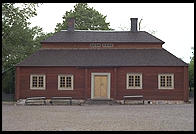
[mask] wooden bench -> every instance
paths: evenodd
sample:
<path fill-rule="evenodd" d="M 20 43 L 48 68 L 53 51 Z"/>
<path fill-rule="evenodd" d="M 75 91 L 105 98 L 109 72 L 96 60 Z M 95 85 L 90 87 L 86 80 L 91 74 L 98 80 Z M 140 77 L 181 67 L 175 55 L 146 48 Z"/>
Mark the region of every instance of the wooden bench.
<path fill-rule="evenodd" d="M 144 102 L 143 95 L 133 95 L 129 96 L 123 96 L 124 102 L 125 105 L 125 101 L 128 100 L 142 100 L 142 101 L 144 105 Z"/>
<path fill-rule="evenodd" d="M 71 106 L 72 104 L 72 97 L 51 97 L 50 104 L 52 104 L 52 105 L 56 102 L 64 102 L 65 100 L 69 100 Z"/>
<path fill-rule="evenodd" d="M 46 105 L 46 97 L 33 97 L 29 98 L 26 98 L 25 102 L 26 106 L 28 104 L 42 104 Z"/>

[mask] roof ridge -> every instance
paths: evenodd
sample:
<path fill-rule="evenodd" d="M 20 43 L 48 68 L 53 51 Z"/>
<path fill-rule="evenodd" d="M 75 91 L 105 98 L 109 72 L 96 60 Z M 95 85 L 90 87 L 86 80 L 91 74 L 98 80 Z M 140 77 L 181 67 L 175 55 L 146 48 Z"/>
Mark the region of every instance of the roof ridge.
<path fill-rule="evenodd" d="M 145 31 L 139 31 L 135 32 L 131 31 L 122 31 L 104 30 L 77 30 L 73 32 L 68 31 L 66 30 L 62 30 L 49 37 L 41 42 L 41 43 L 48 42 L 54 42 L 52 43 L 61 42 L 92 42 L 90 43 L 97 42 L 112 42 L 125 43 L 123 42 L 132 43 L 154 43 L 164 43 L 163 41 L 154 36 L 150 34 Z"/>
<path fill-rule="evenodd" d="M 74 30 L 74 32 L 131 32 L 135 33 L 140 32 L 146 32 L 144 31 L 136 31 L 138 32 L 130 31 L 122 31 L 108 30 Z M 67 30 L 61 30 L 61 32 L 70 32 Z"/>

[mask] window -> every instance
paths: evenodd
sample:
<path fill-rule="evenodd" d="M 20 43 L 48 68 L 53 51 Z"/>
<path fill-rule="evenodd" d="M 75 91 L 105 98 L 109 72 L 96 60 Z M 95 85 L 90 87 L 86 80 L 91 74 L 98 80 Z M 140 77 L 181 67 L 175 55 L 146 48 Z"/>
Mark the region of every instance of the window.
<path fill-rule="evenodd" d="M 101 47 L 101 44 L 99 43 L 92 43 L 91 42 L 90 47 Z"/>
<path fill-rule="evenodd" d="M 44 91 L 45 87 L 45 75 L 30 75 L 30 89 L 43 89 Z"/>
<path fill-rule="evenodd" d="M 113 47 L 113 44 L 109 44 L 105 43 L 106 44 L 102 44 L 102 47 Z"/>
<path fill-rule="evenodd" d="M 73 75 L 58 75 L 58 89 L 61 90 L 73 90 Z"/>
<path fill-rule="evenodd" d="M 90 47 L 113 47 L 113 44 L 109 43 L 90 43 Z"/>
<path fill-rule="evenodd" d="M 173 89 L 174 87 L 174 75 L 172 74 L 159 74 L 158 77 L 158 88 L 161 89 Z"/>
<path fill-rule="evenodd" d="M 131 73 L 127 74 L 127 89 L 142 89 L 142 74 L 138 73 Z"/>

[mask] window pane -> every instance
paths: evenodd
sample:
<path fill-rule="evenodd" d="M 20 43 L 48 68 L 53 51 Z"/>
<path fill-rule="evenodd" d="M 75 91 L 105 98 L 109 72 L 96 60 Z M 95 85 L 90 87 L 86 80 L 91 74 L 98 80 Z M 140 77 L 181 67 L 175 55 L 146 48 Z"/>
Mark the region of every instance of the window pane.
<path fill-rule="evenodd" d="M 172 77 L 171 76 L 167 76 L 167 86 L 170 87 L 172 86 Z"/>
<path fill-rule="evenodd" d="M 71 76 L 67 76 L 66 79 L 66 86 L 67 88 L 71 88 Z"/>
<path fill-rule="evenodd" d="M 160 76 L 160 85 L 161 87 L 165 87 L 165 76 Z"/>
<path fill-rule="evenodd" d="M 32 78 L 32 87 L 37 87 L 37 78 L 38 77 L 34 76 Z"/>
<path fill-rule="evenodd" d="M 140 76 L 135 76 L 135 85 L 136 87 L 140 87 Z"/>
<path fill-rule="evenodd" d="M 39 76 L 38 87 L 43 87 L 43 76 Z"/>
<path fill-rule="evenodd" d="M 65 87 L 65 78 L 66 77 L 62 76 L 60 78 L 60 87 L 63 88 Z"/>
<path fill-rule="evenodd" d="M 129 76 L 129 87 L 133 87 L 134 85 L 134 76 Z"/>

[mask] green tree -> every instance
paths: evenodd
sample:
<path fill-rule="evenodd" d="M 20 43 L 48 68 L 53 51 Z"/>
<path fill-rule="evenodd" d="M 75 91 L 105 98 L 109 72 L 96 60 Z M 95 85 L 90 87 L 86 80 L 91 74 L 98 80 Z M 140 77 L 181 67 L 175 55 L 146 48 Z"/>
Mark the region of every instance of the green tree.
<path fill-rule="evenodd" d="M 193 88 L 194 86 L 194 47 L 192 47 L 193 52 L 192 50 L 193 57 L 192 55 L 191 60 L 189 64 L 189 71 L 188 69 L 189 73 L 189 81 L 190 91 L 192 86 Z"/>
<path fill-rule="evenodd" d="M 7 3 L 3 3 L 2 6 L 2 64 L 3 71 L 11 67 L 21 61 L 28 56 L 33 53 L 41 47 L 40 41 L 46 38 L 50 35 L 52 35 L 52 33 L 43 33 L 42 28 L 41 28 L 37 26 L 30 28 L 30 22 L 28 22 L 30 18 L 37 15 L 36 12 L 36 7 L 38 7 L 38 4 L 31 3 L 25 4 L 27 3 L 21 4 Z M 19 7 L 15 6 L 18 5 Z"/>
<path fill-rule="evenodd" d="M 34 40 L 36 37 L 42 30 L 41 28 L 37 27 L 30 28 L 28 20 L 32 17 L 36 15 L 36 9 L 37 4 L 23 4 L 18 7 L 13 3 L 3 3 L 2 6 L 2 64 L 2 68 L 6 70 L 6 69 L 11 67 L 22 60 L 33 52 L 39 47 L 40 47 L 39 44 L 35 44 Z"/>
<path fill-rule="evenodd" d="M 48 36 L 48 34 L 43 33 L 41 28 L 36 26 L 31 28 L 30 29 L 30 24 L 29 19 L 32 17 L 37 15 L 36 10 L 38 6 L 38 4 L 32 3 L 27 3 L 29 4 L 23 3 L 24 4 L 8 3 L 2 3 L 2 75 L 2 80 L 3 86 L 2 86 L 4 91 L 13 90 L 14 90 L 14 74 L 15 70 L 14 65 L 20 62 L 25 58 L 33 53 L 38 49 L 41 47 L 40 41 Z"/>
<path fill-rule="evenodd" d="M 64 29 L 64 30 L 67 29 L 67 22 L 68 18 L 70 18 L 74 17 L 75 19 L 75 29 L 80 30 L 112 30 L 110 27 L 109 29 L 110 23 L 106 23 L 106 16 L 103 15 L 97 11 L 92 7 L 92 8 L 89 7 L 87 3 L 79 3 L 74 6 L 74 10 L 66 11 L 65 15 L 61 18 L 63 18 L 63 22 L 61 23 L 57 23 L 55 30 L 55 32 L 57 32 Z"/>

